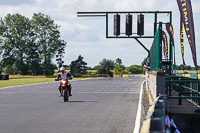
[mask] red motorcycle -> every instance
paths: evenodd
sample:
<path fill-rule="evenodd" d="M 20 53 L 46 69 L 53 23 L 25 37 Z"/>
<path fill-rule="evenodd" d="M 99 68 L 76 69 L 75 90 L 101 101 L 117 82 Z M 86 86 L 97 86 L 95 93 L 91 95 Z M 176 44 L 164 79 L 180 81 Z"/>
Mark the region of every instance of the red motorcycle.
<path fill-rule="evenodd" d="M 68 83 L 68 79 L 62 79 L 60 83 L 60 88 L 61 96 L 63 97 L 64 101 L 65 102 L 69 101 L 69 95 L 70 97 L 69 93 L 70 89 L 71 91 L 71 86 L 69 82 Z M 58 81 L 60 79 L 55 79 L 55 81 Z"/>

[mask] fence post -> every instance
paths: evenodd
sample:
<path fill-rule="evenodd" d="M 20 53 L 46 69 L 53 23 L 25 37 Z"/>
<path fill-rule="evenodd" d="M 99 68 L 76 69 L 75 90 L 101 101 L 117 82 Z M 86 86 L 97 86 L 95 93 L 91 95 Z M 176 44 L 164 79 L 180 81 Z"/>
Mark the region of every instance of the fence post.
<path fill-rule="evenodd" d="M 166 95 L 168 95 L 168 81 L 166 81 Z"/>
<path fill-rule="evenodd" d="M 177 104 L 182 105 L 182 101 L 181 97 L 182 93 L 181 83 L 179 82 L 179 103 Z M 180 79 L 178 80 L 180 81 Z"/>
<path fill-rule="evenodd" d="M 200 92 L 200 82 L 197 81 L 197 83 L 198 87 L 197 85 L 198 89 L 197 87 L 198 92 Z M 200 105 L 200 99 L 198 99 L 198 105 Z M 200 96 L 199 93 L 198 96 Z"/>
<path fill-rule="evenodd" d="M 171 96 L 171 92 L 172 84 L 174 83 L 170 82 L 169 89 L 169 96 Z M 172 79 L 171 80 L 172 82 Z"/>
<path fill-rule="evenodd" d="M 195 90 L 197 91 L 198 81 L 197 83 L 193 83 L 194 89 Z M 192 100 L 196 103 L 197 103 L 197 100 L 199 99 L 197 99 Z M 197 94 L 194 94 L 194 97 L 197 97 Z"/>

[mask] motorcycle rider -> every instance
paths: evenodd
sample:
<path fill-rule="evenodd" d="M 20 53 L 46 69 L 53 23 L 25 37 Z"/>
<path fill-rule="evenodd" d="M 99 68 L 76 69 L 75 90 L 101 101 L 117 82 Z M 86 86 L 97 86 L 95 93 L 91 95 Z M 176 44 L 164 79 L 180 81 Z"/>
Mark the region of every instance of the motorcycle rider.
<path fill-rule="evenodd" d="M 66 78 L 72 79 L 72 77 L 69 73 L 68 71 L 66 74 L 65 69 L 66 68 L 62 67 L 61 66 L 60 71 L 58 74 L 56 79 L 59 79 L 57 80 L 62 79 L 68 79 Z M 68 82 L 70 87 L 69 92 L 69 96 L 72 96 L 71 91 L 72 88 L 70 82 L 69 84 L 69 80 Z M 62 86 L 61 81 L 58 87 L 60 94 L 61 94 L 60 97 L 62 96 L 61 91 L 61 84 Z"/>

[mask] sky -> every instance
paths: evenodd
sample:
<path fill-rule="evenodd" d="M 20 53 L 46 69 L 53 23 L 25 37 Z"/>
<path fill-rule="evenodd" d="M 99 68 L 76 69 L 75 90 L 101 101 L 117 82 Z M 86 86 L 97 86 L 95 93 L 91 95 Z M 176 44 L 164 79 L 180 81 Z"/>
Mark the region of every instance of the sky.
<path fill-rule="evenodd" d="M 176 64 L 182 64 L 182 60 L 179 37 L 180 27 L 180 16 L 176 0 L 0 0 L 0 15 L 3 19 L 8 13 L 13 14 L 18 13 L 29 18 L 33 17 L 33 13 L 38 13 L 40 12 L 51 17 L 60 27 L 61 39 L 65 40 L 67 43 L 65 50 L 64 60 L 66 65 L 68 65 L 73 61 L 77 59 L 80 54 L 85 62 L 87 62 L 89 67 L 93 67 L 99 64 L 102 59 L 110 59 L 115 61 L 118 57 L 122 60 L 122 64 L 127 67 L 131 65 L 141 65 L 141 63 L 147 55 L 147 52 L 133 39 L 106 39 L 106 34 L 105 17 L 77 17 L 77 12 L 95 12 L 118 11 L 172 11 L 172 24 L 174 28 L 175 50 Z M 196 42 L 197 56 L 197 64 L 200 65 L 200 7 L 200 0 L 191 0 L 193 10 L 193 14 L 195 31 Z M 145 28 L 145 35 L 153 35 L 153 27 L 154 17 L 151 15 L 144 15 L 145 23 L 144 30 Z M 185 61 L 187 65 L 194 66 L 191 51 L 185 34 L 184 33 L 185 55 Z M 149 49 L 150 49 L 153 39 L 138 39 Z M 169 22 L 167 14 L 158 16 L 158 21 Z M 110 16 L 109 21 L 109 35 L 112 35 L 113 16 Z M 136 15 L 133 15 L 133 31 L 136 31 L 136 25 L 137 20 Z M 122 16 L 120 21 L 126 23 Z M 123 31 L 125 27 L 121 26 L 121 30 Z"/>

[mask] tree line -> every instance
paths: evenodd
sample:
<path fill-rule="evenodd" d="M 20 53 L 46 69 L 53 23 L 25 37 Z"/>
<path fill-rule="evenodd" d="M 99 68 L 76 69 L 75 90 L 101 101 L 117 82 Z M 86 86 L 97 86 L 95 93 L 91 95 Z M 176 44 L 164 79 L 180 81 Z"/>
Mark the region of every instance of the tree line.
<path fill-rule="evenodd" d="M 96 74 L 107 74 L 112 77 L 114 73 L 115 74 L 119 75 L 126 74 L 140 74 L 144 73 L 143 68 L 141 65 L 131 65 L 130 67 L 126 67 L 122 64 L 122 60 L 119 58 L 118 58 L 114 61 L 115 60 L 105 59 L 105 58 L 101 60 L 98 65 L 93 68 L 96 70 Z M 83 57 L 80 55 L 79 55 L 77 60 L 71 62 L 70 67 L 70 73 L 73 75 L 81 75 L 88 74 L 87 70 L 86 72 L 87 66 L 87 64 L 84 60 L 83 62 Z"/>
<path fill-rule="evenodd" d="M 39 75 L 43 74 L 46 75 L 52 75 L 57 67 L 52 63 L 52 59 L 55 56 L 56 52 L 66 47 L 66 42 L 60 39 L 60 35 L 59 26 L 47 15 L 41 13 L 37 13 L 39 14 L 34 13 L 31 19 L 28 18 L 19 14 L 12 14 L 14 15 L 9 14 L 3 18 L 0 19 L 0 64 L 2 70 L 6 73 L 13 74 L 17 74 L 28 75 L 26 74 Z M 59 56 L 59 53 L 56 54 Z"/>
<path fill-rule="evenodd" d="M 200 70 L 200 66 L 198 64 L 196 69 L 196 67 L 193 67 L 189 65 L 185 65 L 181 64 L 182 65 L 176 65 L 173 67 L 177 70 L 197 70 L 195 69 Z"/>
<path fill-rule="evenodd" d="M 47 15 L 40 13 L 34 13 L 31 19 L 28 18 L 19 14 L 8 14 L 3 18 L 0 19 L 0 72 L 3 70 L 4 73 L 10 74 L 31 75 L 54 75 L 54 70 L 59 68 L 63 65 L 64 61 L 62 60 L 65 48 L 67 43 L 64 40 L 60 39 L 60 35 L 59 26 Z M 121 59 L 117 58 L 116 61 L 108 59 L 104 59 L 96 66 L 94 68 L 97 74 L 109 74 L 111 77 L 114 74 L 135 74 L 142 73 L 142 66 L 134 65 L 129 67 L 125 67 L 122 63 Z M 70 67 L 70 72 L 74 75 L 78 75 L 87 74 L 86 68 L 87 63 L 83 60 L 83 56 L 79 55 L 77 60 L 71 62 Z M 56 59 L 58 67 L 54 64 L 53 64 L 52 60 L 56 55 Z"/>

